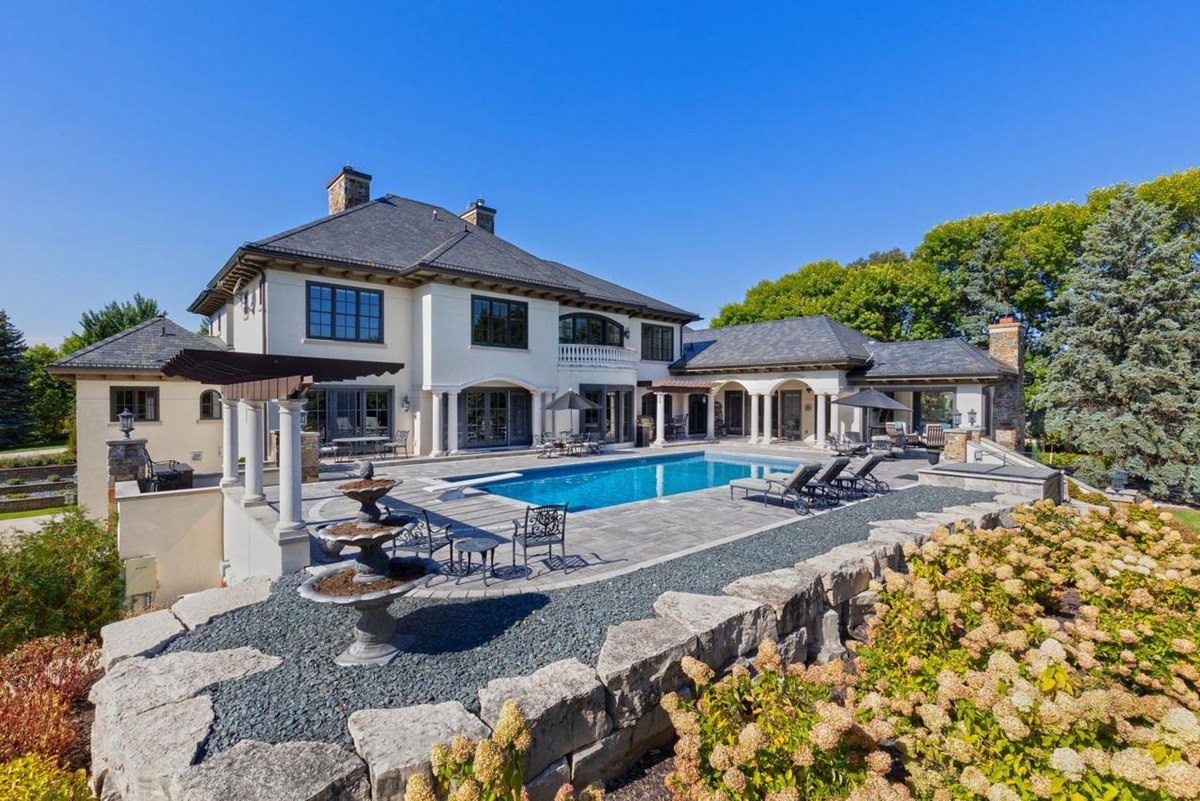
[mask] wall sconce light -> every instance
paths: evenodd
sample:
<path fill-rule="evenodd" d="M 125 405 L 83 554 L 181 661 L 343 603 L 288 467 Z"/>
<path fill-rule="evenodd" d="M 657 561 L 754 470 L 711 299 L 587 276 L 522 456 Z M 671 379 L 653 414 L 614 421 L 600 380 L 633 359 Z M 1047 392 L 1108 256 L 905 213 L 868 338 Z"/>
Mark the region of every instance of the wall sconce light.
<path fill-rule="evenodd" d="M 968 413 L 968 423 L 970 427 L 975 427 L 977 420 L 977 414 L 976 410 L 972 409 Z"/>
<path fill-rule="evenodd" d="M 957 429 L 961 425 L 962 415 L 956 408 L 952 413 L 952 426 Z"/>
<path fill-rule="evenodd" d="M 411 409 L 411 404 L 409 396 L 405 394 L 401 401 L 401 407 L 403 411 L 407 413 Z"/>
<path fill-rule="evenodd" d="M 302 430 L 307 430 L 308 420 L 308 409 L 300 409 L 299 416 L 300 426 Z"/>
<path fill-rule="evenodd" d="M 133 424 L 135 415 L 126 407 L 122 412 L 118 414 L 119 429 L 123 432 L 124 438 L 129 439 L 131 432 L 135 429 Z"/>
<path fill-rule="evenodd" d="M 1111 478 L 1112 487 L 1115 492 L 1120 493 L 1127 487 L 1128 472 L 1121 468 L 1117 468 L 1112 471 Z"/>

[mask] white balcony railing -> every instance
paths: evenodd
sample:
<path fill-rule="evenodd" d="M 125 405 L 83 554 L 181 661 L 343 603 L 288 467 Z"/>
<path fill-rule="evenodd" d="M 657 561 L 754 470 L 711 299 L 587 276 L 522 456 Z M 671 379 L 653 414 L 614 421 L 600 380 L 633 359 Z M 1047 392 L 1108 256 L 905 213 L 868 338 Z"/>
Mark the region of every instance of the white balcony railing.
<path fill-rule="evenodd" d="M 617 369 L 636 369 L 638 360 L 637 352 L 631 349 L 622 347 L 586 344 L 560 343 L 559 350 L 559 366 Z"/>

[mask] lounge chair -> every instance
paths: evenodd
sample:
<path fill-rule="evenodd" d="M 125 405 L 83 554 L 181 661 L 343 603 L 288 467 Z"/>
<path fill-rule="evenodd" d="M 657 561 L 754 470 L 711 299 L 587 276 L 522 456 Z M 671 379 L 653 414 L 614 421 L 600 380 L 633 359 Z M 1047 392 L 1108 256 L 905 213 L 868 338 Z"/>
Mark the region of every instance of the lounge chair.
<path fill-rule="evenodd" d="M 431 558 L 435 552 L 446 546 L 451 546 L 451 561 L 453 561 L 453 550 L 452 523 L 438 526 L 432 523 L 427 510 L 422 510 L 420 517 L 400 529 L 393 541 L 393 550 L 411 550 Z"/>
<path fill-rule="evenodd" d="M 821 469 L 821 464 L 814 462 L 801 462 L 791 474 L 776 473 L 760 478 L 752 477 L 732 480 L 729 484 L 731 500 L 734 496 L 734 490 L 742 489 L 746 498 L 752 492 L 760 494 L 765 505 L 771 497 L 779 497 L 781 504 L 790 501 L 797 513 L 812 511 L 802 492 L 806 486 Z"/>
<path fill-rule="evenodd" d="M 884 459 L 884 454 L 876 453 L 867 457 L 865 461 L 857 467 L 853 473 L 840 475 L 834 479 L 835 486 L 863 495 L 890 491 L 887 483 L 879 479 L 872 474 L 874 470 Z"/>
<path fill-rule="evenodd" d="M 563 452 L 563 444 L 553 432 L 545 432 L 540 436 L 540 441 L 536 444 L 537 458 L 553 458 Z"/>
<path fill-rule="evenodd" d="M 840 456 L 831 460 L 817 476 L 806 484 L 804 488 L 814 500 L 821 499 L 835 504 L 841 501 L 844 490 L 839 488 L 835 482 L 851 461 L 850 457 Z"/>
<path fill-rule="evenodd" d="M 583 443 L 586 448 L 588 454 L 600 454 L 605 452 L 606 446 L 606 442 L 604 438 L 594 433 L 589 433 Z"/>
<path fill-rule="evenodd" d="M 862 440 L 861 435 L 857 432 L 853 431 L 849 431 L 839 438 L 835 435 L 830 434 L 829 441 L 830 447 L 839 455 L 848 455 L 865 454 L 869 449 L 868 444 Z"/>
<path fill-rule="evenodd" d="M 528 551 L 533 548 L 547 547 L 548 557 L 552 559 L 553 545 L 560 546 L 560 556 L 565 557 L 565 533 L 568 504 L 553 504 L 549 505 L 527 507 L 524 518 L 513 520 L 514 531 L 512 538 L 512 562 L 515 567 L 516 547 L 521 546 L 525 566 L 528 566 Z"/>

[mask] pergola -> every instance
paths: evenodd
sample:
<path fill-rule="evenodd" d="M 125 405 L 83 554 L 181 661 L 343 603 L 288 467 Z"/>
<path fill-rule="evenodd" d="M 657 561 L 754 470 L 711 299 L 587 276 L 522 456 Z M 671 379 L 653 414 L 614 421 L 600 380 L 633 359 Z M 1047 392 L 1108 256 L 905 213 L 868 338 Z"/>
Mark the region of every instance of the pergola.
<path fill-rule="evenodd" d="M 162 367 L 163 375 L 184 378 L 221 387 L 223 412 L 223 465 L 222 488 L 239 483 L 238 454 L 239 446 L 238 407 L 246 408 L 245 467 L 245 489 L 242 506 L 252 506 L 265 504 L 263 465 L 264 410 L 269 402 L 277 404 L 279 411 L 279 520 L 274 529 L 280 535 L 304 529 L 301 511 L 301 412 L 306 403 L 308 390 L 315 384 L 340 381 L 399 372 L 405 366 L 397 362 L 382 362 L 195 349 L 183 349 Z"/>
<path fill-rule="evenodd" d="M 715 440 L 715 400 L 714 393 L 720 382 L 694 379 L 669 378 L 665 379 L 643 380 L 638 382 L 638 386 L 654 393 L 656 397 L 656 436 L 653 444 L 657 447 L 662 447 L 665 443 L 665 396 L 669 393 L 704 393 L 708 395 L 706 430 L 706 439 L 710 441 Z"/>

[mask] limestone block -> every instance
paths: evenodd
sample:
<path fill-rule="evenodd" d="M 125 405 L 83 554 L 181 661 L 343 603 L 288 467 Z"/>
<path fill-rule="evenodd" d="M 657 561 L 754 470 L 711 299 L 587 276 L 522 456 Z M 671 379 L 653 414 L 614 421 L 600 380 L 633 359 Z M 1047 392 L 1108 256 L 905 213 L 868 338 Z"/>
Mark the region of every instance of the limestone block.
<path fill-rule="evenodd" d="M 866 626 L 875 614 L 875 605 L 881 600 L 877 592 L 867 591 L 852 598 L 849 603 L 847 626 L 848 634 L 856 640 L 865 641 L 866 637 Z"/>
<path fill-rule="evenodd" d="M 644 715 L 632 726 L 616 730 L 598 742 L 585 746 L 574 753 L 570 759 L 572 785 L 579 789 L 621 776 L 648 752 L 668 748 L 676 735 L 666 711 L 659 706 Z"/>
<path fill-rule="evenodd" d="M 183 596 L 170 609 L 189 630 L 210 621 L 216 617 L 246 606 L 266 600 L 269 595 L 271 580 L 266 577 L 254 577 L 228 587 L 208 590 Z"/>
<path fill-rule="evenodd" d="M 778 647 L 785 664 L 802 664 L 806 661 L 809 638 L 809 629 L 801 628 L 779 640 Z M 811 628 L 817 627 L 815 622 Z"/>
<path fill-rule="evenodd" d="M 659 616 L 679 623 L 697 636 L 699 654 L 702 661 L 719 670 L 731 664 L 737 657 L 755 651 L 762 640 L 775 637 L 777 630 L 777 620 L 773 608 L 765 604 L 734 596 L 713 596 L 670 591 L 661 595 L 654 604 L 654 610 Z"/>
<path fill-rule="evenodd" d="M 356 711 L 349 716 L 348 728 L 356 750 L 368 765 L 372 797 L 378 801 L 389 799 L 402 799 L 410 777 L 422 772 L 431 780 L 430 751 L 435 743 L 449 744 L 456 735 L 464 735 L 478 741 L 490 735 L 490 729 L 460 703 L 456 701 L 437 704 L 420 705 L 396 709 L 373 709 Z"/>
<path fill-rule="evenodd" d="M 867 538 L 867 542 L 879 542 L 898 545 L 901 549 L 901 556 L 903 557 L 902 550 L 905 544 L 911 543 L 916 545 L 916 536 L 910 533 L 889 528 L 872 528 Z"/>
<path fill-rule="evenodd" d="M 872 547 L 875 543 L 856 542 L 835 547 L 825 553 L 804 561 L 800 565 L 809 567 L 819 573 L 826 595 L 826 600 L 830 606 L 837 607 L 855 595 L 867 589 L 870 581 L 878 574 L 877 557 Z"/>
<path fill-rule="evenodd" d="M 108 624 L 101 629 L 102 649 L 101 665 L 106 671 L 122 660 L 130 657 L 156 654 L 186 629 L 170 610 L 159 610 Z"/>
<path fill-rule="evenodd" d="M 629 726 L 657 705 L 662 695 L 684 686 L 687 681 L 680 663 L 684 656 L 696 656 L 698 639 L 685 627 L 673 621 L 662 619 L 651 619 L 627 622 L 608 628 L 598 659 L 596 672 L 607 691 L 607 708 L 613 723 L 619 728 Z"/>
<path fill-rule="evenodd" d="M 525 788 L 529 801 L 553 801 L 560 788 L 564 785 L 570 783 L 570 768 L 567 759 L 561 759 L 525 784 Z"/>
<path fill-rule="evenodd" d="M 171 798 L 175 801 L 354 801 L 370 801 L 370 792 L 366 765 L 354 754 L 335 745 L 317 742 L 286 742 L 275 745 L 259 741 L 244 740 L 223 752 L 183 771 L 173 780 Z"/>
<path fill-rule="evenodd" d="M 201 744 L 208 737 L 213 719 L 213 709 L 210 696 L 202 695 L 169 704 L 115 721 L 107 734 L 109 749 L 106 764 L 105 786 L 110 793 L 116 793 L 125 801 L 166 801 L 172 777 L 194 763 Z"/>
<path fill-rule="evenodd" d="M 845 655 L 846 650 L 842 643 L 840 631 L 840 620 L 837 610 L 830 609 L 825 611 L 821 618 L 817 633 L 816 644 L 818 648 L 815 660 L 817 664 L 826 664 L 841 658 Z"/>
<path fill-rule="evenodd" d="M 606 693 L 594 670 L 573 659 L 567 659 L 548 665 L 527 676 L 492 680 L 479 692 L 480 718 L 494 728 L 498 722 L 504 702 L 511 699 L 517 702 L 528 722 L 534 744 L 525 756 L 526 775 L 536 775 L 554 762 L 583 746 L 598 741 L 611 731 L 612 725 L 606 712 Z"/>
<path fill-rule="evenodd" d="M 898 543 L 893 542 L 873 541 L 869 539 L 865 542 L 856 543 L 871 554 L 875 563 L 874 578 L 880 578 L 886 568 L 895 571 L 899 570 L 903 562 L 902 546 Z"/>
<path fill-rule="evenodd" d="M 952 514 L 945 511 L 939 512 L 918 512 L 918 518 L 934 523 L 936 527 L 944 526 L 947 527 L 958 525 L 957 526 L 970 529 L 975 527 L 973 522 L 968 520 L 964 520 L 962 515 Z"/>
<path fill-rule="evenodd" d="M 724 594 L 768 605 L 775 611 L 777 622 L 777 636 L 783 636 L 808 625 L 818 614 L 822 605 L 823 588 L 820 573 L 808 566 L 799 566 L 743 577 L 723 587 Z"/>

